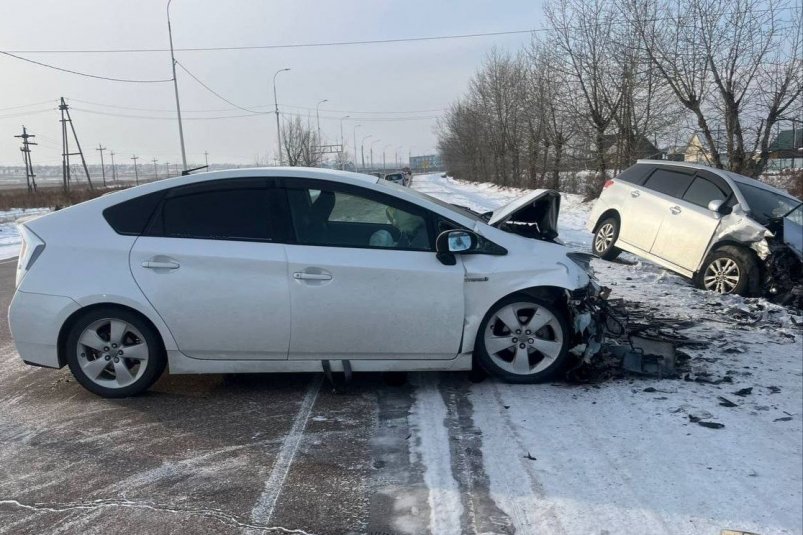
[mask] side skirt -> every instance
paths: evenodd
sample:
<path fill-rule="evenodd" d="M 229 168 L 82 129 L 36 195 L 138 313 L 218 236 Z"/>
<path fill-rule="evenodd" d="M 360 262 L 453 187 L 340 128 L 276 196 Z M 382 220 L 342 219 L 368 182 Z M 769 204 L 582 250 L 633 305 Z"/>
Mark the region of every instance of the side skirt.
<path fill-rule="evenodd" d="M 680 275 L 690 279 L 694 277 L 694 272 L 690 271 L 658 257 L 639 248 L 620 240 L 616 242 L 616 246 L 624 251 L 634 254 Z"/>
<path fill-rule="evenodd" d="M 207 374 L 230 373 L 321 373 L 322 369 L 322 360 L 210 360 L 194 359 L 186 356 L 179 351 L 168 351 L 169 374 Z M 472 353 L 462 353 L 453 359 L 445 360 L 349 360 L 353 372 L 386 372 L 429 371 L 459 371 L 472 369 Z M 343 372 L 343 365 L 341 360 L 330 360 L 331 372 Z"/>

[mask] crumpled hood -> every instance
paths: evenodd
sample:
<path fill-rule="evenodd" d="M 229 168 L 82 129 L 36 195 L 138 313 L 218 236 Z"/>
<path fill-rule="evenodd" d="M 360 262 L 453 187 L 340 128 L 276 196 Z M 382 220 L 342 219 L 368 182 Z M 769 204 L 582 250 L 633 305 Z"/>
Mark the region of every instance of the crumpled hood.
<path fill-rule="evenodd" d="M 553 190 L 538 189 L 511 202 L 493 211 L 488 224 L 502 229 L 506 226 L 536 226 L 540 237 L 547 240 L 554 240 L 558 235 L 557 225 L 560 206 L 560 193 Z"/>

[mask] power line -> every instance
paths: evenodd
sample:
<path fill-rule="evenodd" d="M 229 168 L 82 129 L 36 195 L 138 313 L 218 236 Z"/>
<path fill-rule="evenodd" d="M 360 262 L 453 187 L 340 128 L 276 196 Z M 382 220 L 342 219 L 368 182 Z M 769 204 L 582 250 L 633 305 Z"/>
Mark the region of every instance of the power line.
<path fill-rule="evenodd" d="M 263 112 L 250 109 L 239 105 L 229 100 L 221 95 L 211 88 L 188 70 L 186 67 L 177 60 L 174 62 L 192 78 L 203 87 L 218 98 L 234 107 L 251 113 L 258 114 L 266 114 L 271 112 Z"/>
<path fill-rule="evenodd" d="M 2 54 L 15 59 L 51 69 L 63 72 L 90 78 L 116 82 L 135 83 L 154 83 L 171 82 L 173 78 L 165 79 L 124 79 L 104 76 L 81 72 L 68 69 L 48 64 L 19 56 L 9 52 L 0 50 L 0 54 Z"/>

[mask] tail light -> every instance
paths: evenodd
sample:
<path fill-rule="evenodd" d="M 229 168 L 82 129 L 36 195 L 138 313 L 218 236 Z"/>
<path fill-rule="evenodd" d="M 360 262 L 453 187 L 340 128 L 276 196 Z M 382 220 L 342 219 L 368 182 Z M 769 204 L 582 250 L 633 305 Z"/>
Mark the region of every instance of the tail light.
<path fill-rule="evenodd" d="M 611 186 L 614 185 L 614 181 L 612 180 L 608 180 L 604 183 L 603 188 L 604 189 L 606 189 Z"/>
<path fill-rule="evenodd" d="M 18 227 L 22 238 L 22 246 L 18 261 L 16 276 L 16 287 L 18 287 L 25 275 L 31 268 L 34 263 L 44 250 L 45 246 L 45 242 L 25 225 L 21 223 Z"/>

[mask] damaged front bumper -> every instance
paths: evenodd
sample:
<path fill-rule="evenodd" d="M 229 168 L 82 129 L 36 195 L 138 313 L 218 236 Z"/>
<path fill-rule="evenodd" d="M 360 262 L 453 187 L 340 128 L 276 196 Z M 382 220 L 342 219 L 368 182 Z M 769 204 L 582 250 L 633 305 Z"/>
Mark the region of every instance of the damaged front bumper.
<path fill-rule="evenodd" d="M 567 291 L 567 304 L 575 337 L 573 347 L 584 346 L 581 359 L 587 363 L 601 350 L 607 333 L 618 335 L 624 333 L 624 324 L 609 305 L 607 299 L 611 292 L 610 288 L 600 286 L 593 278 L 586 287 L 572 291 Z"/>

